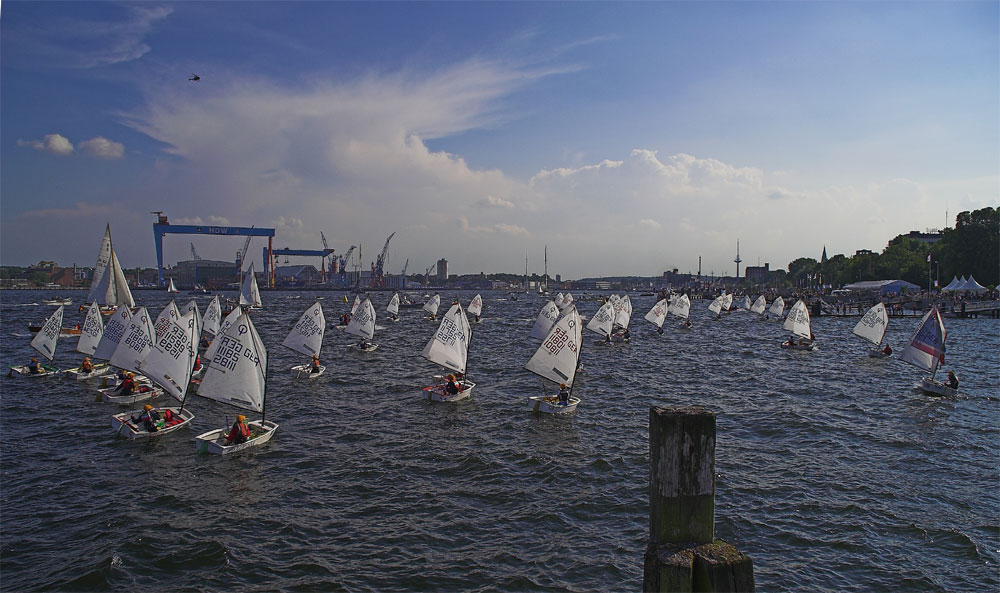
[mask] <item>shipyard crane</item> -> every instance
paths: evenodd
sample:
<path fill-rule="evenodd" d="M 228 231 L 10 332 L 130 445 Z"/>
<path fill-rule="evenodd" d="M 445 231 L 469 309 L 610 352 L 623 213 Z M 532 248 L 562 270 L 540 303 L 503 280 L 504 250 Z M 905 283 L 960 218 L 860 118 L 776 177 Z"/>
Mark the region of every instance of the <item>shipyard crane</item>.
<path fill-rule="evenodd" d="M 431 264 L 433 265 L 429 267 L 425 270 L 424 281 L 424 285 L 427 286 L 429 285 L 429 279 L 430 273 L 434 268 L 436 264 Z"/>
<path fill-rule="evenodd" d="M 193 261 L 194 260 L 200 260 L 202 259 L 198 254 L 193 243 L 190 243 L 190 248 Z"/>
<path fill-rule="evenodd" d="M 408 258 L 407 258 L 401 273 L 401 275 L 404 279 L 405 282 L 406 272 L 406 271 L 408 267 Z"/>
<path fill-rule="evenodd" d="M 327 256 L 325 254 L 321 259 L 321 277 L 324 283 L 326 282 Z M 324 233 L 320 230 L 321 240 L 325 251 L 329 251 L 331 255 L 334 252 L 329 248 L 327 240 Z"/>
<path fill-rule="evenodd" d="M 345 277 L 347 272 L 347 265 L 356 246 L 352 245 L 345 253 L 344 255 L 340 256 L 338 270 L 341 277 Z"/>
<path fill-rule="evenodd" d="M 384 286 L 384 266 L 387 255 L 389 244 L 395 233 L 394 231 L 386 240 L 382 250 L 378 256 L 374 266 L 374 272 L 371 282 L 371 286 Z"/>

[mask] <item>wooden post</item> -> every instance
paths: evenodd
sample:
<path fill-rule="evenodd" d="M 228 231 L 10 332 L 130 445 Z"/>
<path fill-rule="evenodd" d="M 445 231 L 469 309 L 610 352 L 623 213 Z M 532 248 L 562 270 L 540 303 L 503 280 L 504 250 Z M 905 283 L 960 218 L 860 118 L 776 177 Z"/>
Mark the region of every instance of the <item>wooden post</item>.
<path fill-rule="evenodd" d="M 701 407 L 654 408 L 650 410 L 649 440 L 650 462 L 649 492 L 650 500 L 650 538 L 644 560 L 643 591 L 721 592 L 754 591 L 752 560 L 727 543 L 714 540 L 714 457 L 716 438 L 715 412 Z"/>

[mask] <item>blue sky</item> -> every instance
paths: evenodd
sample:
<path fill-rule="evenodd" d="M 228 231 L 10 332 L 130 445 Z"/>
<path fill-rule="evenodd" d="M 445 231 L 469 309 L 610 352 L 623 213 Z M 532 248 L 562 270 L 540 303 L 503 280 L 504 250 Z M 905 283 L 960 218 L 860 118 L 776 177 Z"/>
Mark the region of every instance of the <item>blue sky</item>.
<path fill-rule="evenodd" d="M 737 238 L 744 262 L 782 268 L 795 257 L 881 249 L 895 234 L 944 225 L 947 214 L 1000 203 L 999 5 L 995 2 L 843 3 L 406 3 L 242 2 L 5 2 L 0 11 L 0 264 L 24 265 L 42 260 L 93 266 L 105 222 L 110 222 L 119 258 L 126 267 L 154 265 L 151 210 L 165 210 L 172 222 L 276 227 L 276 247 L 319 249 L 321 230 L 339 252 L 360 241 L 367 265 L 393 231 L 387 267 L 421 270 L 443 256 L 454 273 L 521 272 L 526 252 L 537 273 L 547 243 L 550 273 L 566 277 L 696 271 L 733 274 Z M 243 242 L 237 239 L 193 238 L 201 257 L 231 259 Z M 164 242 L 167 263 L 189 258 L 189 238 L 173 235 Z"/>

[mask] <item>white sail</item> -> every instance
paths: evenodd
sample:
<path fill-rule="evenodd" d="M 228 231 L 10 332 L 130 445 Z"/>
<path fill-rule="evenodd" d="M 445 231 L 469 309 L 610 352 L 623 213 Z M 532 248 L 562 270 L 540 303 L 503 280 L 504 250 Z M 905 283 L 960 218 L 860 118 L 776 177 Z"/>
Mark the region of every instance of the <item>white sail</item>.
<path fill-rule="evenodd" d="M 760 295 L 754 302 L 752 306 L 749 308 L 751 312 L 759 314 L 763 314 L 767 306 L 766 299 L 764 295 Z"/>
<path fill-rule="evenodd" d="M 568 307 L 574 303 L 574 299 L 571 293 L 566 293 L 561 302 L 562 303 L 557 303 L 557 305 L 561 311 L 565 311 Z"/>
<path fill-rule="evenodd" d="M 375 311 L 370 299 L 366 298 L 357 308 L 350 321 L 345 329 L 346 333 L 368 339 L 372 339 L 374 335 L 375 325 Z"/>
<path fill-rule="evenodd" d="M 178 319 L 169 319 L 165 328 L 157 336 L 148 354 L 139 366 L 139 371 L 179 401 L 183 401 L 192 375 L 200 326 L 194 311 L 190 311 Z"/>
<path fill-rule="evenodd" d="M 351 316 L 355 315 L 356 312 L 361 302 L 361 301 L 358 295 L 356 295 L 351 308 L 350 313 Z"/>
<path fill-rule="evenodd" d="M 654 304 L 654 305 L 649 312 L 645 315 L 644 319 L 652 323 L 658 327 L 661 327 L 666 318 L 668 305 L 667 299 L 663 299 Z"/>
<path fill-rule="evenodd" d="M 563 305 L 564 298 L 565 298 L 563 293 L 559 292 L 558 292 L 556 296 L 554 297 L 553 301 L 556 305 L 558 308 L 559 306 L 560 310 Z"/>
<path fill-rule="evenodd" d="M 81 330 L 80 338 L 77 345 L 77 351 L 88 355 L 93 355 L 102 336 L 104 331 L 104 325 L 99 306 L 95 300 L 89 308 Z"/>
<path fill-rule="evenodd" d="M 154 338 L 159 336 L 168 327 L 170 322 L 175 322 L 179 320 L 181 316 L 180 312 L 173 300 L 171 300 L 165 308 L 161 312 L 156 319 L 153 326 L 154 328 Z"/>
<path fill-rule="evenodd" d="M 140 307 L 130 319 L 127 327 L 109 361 L 113 366 L 133 371 L 140 372 L 141 363 L 151 351 L 155 336 L 152 320 L 144 307 Z"/>
<path fill-rule="evenodd" d="M 805 338 L 811 338 L 810 319 L 808 309 L 804 301 L 800 299 L 789 309 L 788 315 L 782 327 L 796 335 Z"/>
<path fill-rule="evenodd" d="M 422 309 L 432 315 L 436 315 L 439 308 L 441 299 L 439 294 L 435 293 L 425 304 Z"/>
<path fill-rule="evenodd" d="M 689 318 L 690 304 L 690 299 L 687 294 L 678 296 L 668 312 L 680 318 L 685 319 Z"/>
<path fill-rule="evenodd" d="M 326 325 L 324 314 L 320 303 L 316 302 L 304 312 L 283 341 L 282 345 L 292 350 L 308 356 L 319 355 L 324 337 Z"/>
<path fill-rule="evenodd" d="M 745 310 L 749 310 L 751 306 L 751 303 L 748 296 L 744 296 L 743 302 L 739 305 L 739 308 Z"/>
<path fill-rule="evenodd" d="M 571 388 L 575 377 L 582 339 L 582 323 L 578 312 L 574 306 L 568 309 L 565 315 L 553 326 L 544 340 L 525 366 L 526 369 L 542 377 L 558 384 L 564 383 Z"/>
<path fill-rule="evenodd" d="M 216 337 L 219 347 L 208 362 L 205 374 L 197 391 L 197 395 L 257 412 L 263 412 L 266 384 L 267 352 L 249 316 L 237 308 L 237 318 Z"/>
<path fill-rule="evenodd" d="M 30 342 L 30 345 L 37 351 L 52 361 L 62 327 L 64 306 L 60 305 L 49 317 Z"/>
<path fill-rule="evenodd" d="M 398 293 L 394 293 L 393 297 L 390 300 L 385 310 L 392 315 L 397 315 L 398 317 L 400 299 Z"/>
<path fill-rule="evenodd" d="M 192 298 L 180 311 L 182 317 L 193 311 L 198 333 L 196 336 L 196 343 L 203 327 L 203 321 L 196 299 Z"/>
<path fill-rule="evenodd" d="M 126 328 L 132 315 L 128 306 L 123 304 L 118 306 L 117 310 L 109 319 L 105 326 L 100 340 L 93 355 L 96 358 L 107 360 L 111 358 Z"/>
<path fill-rule="evenodd" d="M 221 307 L 218 295 L 215 295 L 206 309 L 203 319 L 203 331 L 210 336 L 215 336 L 218 332 L 221 320 Z"/>
<path fill-rule="evenodd" d="M 239 302 L 240 306 L 248 306 L 257 308 L 261 307 L 262 303 L 254 271 L 253 263 L 252 261 L 247 272 L 241 290 Z"/>
<path fill-rule="evenodd" d="M 472 300 L 469 305 L 467 309 L 467 315 L 480 316 L 482 311 L 482 298 L 480 294 L 477 294 Z"/>
<path fill-rule="evenodd" d="M 718 297 L 712 301 L 708 307 L 708 310 L 717 315 L 721 314 L 722 309 L 723 310 L 725 302 L 725 295 L 723 294 Z"/>
<path fill-rule="evenodd" d="M 175 285 L 173 280 L 171 277 L 169 280 L 169 284 L 167 290 L 168 293 L 179 293 L 179 291 Z"/>
<path fill-rule="evenodd" d="M 626 295 L 620 299 L 615 307 L 615 314 L 614 325 L 626 330 L 629 325 L 631 317 L 633 311 L 631 301 L 628 295 Z"/>
<path fill-rule="evenodd" d="M 783 314 L 785 305 L 782 297 L 778 296 L 773 302 L 771 306 L 768 310 L 769 314 L 779 317 Z"/>
<path fill-rule="evenodd" d="M 589 330 L 604 336 L 610 336 L 612 332 L 614 324 L 615 316 L 614 306 L 611 300 L 607 300 L 600 308 L 589 321 L 585 328 Z"/>
<path fill-rule="evenodd" d="M 859 336 L 871 342 L 876 345 L 880 345 L 886 331 L 888 322 L 888 315 L 885 306 L 880 302 L 870 308 L 852 330 L 854 334 Z"/>
<path fill-rule="evenodd" d="M 108 304 L 120 305 L 124 304 L 130 307 L 134 307 L 135 303 L 123 271 L 116 254 L 112 247 L 111 258 L 111 271 L 113 275 L 114 291 L 114 300 Z"/>
<path fill-rule="evenodd" d="M 434 335 L 426 345 L 420 354 L 433 363 L 465 374 L 467 361 L 468 347 L 471 336 L 471 328 L 466 316 L 460 304 L 454 304 L 442 318 L 440 325 Z"/>
<path fill-rule="evenodd" d="M 110 225 L 107 223 L 106 230 L 99 251 L 92 278 L 91 286 L 87 298 L 88 301 L 95 302 L 102 304 L 110 304 L 114 303 L 113 296 L 108 292 L 113 288 L 112 275 L 107 273 L 110 267 L 112 248 L 111 240 Z"/>
<path fill-rule="evenodd" d="M 928 371 L 935 372 L 938 364 L 943 362 L 945 351 L 946 333 L 941 316 L 936 306 L 933 306 L 929 312 L 922 318 L 921 322 L 900 355 L 903 361 Z"/>
<path fill-rule="evenodd" d="M 724 294 L 724 299 L 722 305 L 724 310 L 729 311 L 732 305 L 734 297 L 732 293 Z"/>
<path fill-rule="evenodd" d="M 549 301 L 543 305 L 530 332 L 530 337 L 538 339 L 544 339 L 548 334 L 552 326 L 559 317 L 559 310 L 554 301 Z"/>
<path fill-rule="evenodd" d="M 236 306 L 223 320 L 220 324 L 217 332 L 215 335 L 217 337 L 226 331 L 230 326 L 234 324 L 239 317 L 241 312 L 240 308 Z M 213 341 L 206 350 L 204 358 L 207 360 L 213 358 L 219 346 L 217 339 Z"/>

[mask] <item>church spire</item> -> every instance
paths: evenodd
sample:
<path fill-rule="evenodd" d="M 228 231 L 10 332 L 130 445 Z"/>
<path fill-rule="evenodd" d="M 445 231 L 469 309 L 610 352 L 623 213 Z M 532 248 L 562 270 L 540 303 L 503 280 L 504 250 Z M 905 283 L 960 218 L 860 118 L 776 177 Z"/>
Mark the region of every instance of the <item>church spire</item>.
<path fill-rule="evenodd" d="M 824 244 L 822 255 L 821 258 L 821 263 L 826 263 L 828 260 L 826 249 Z"/>

